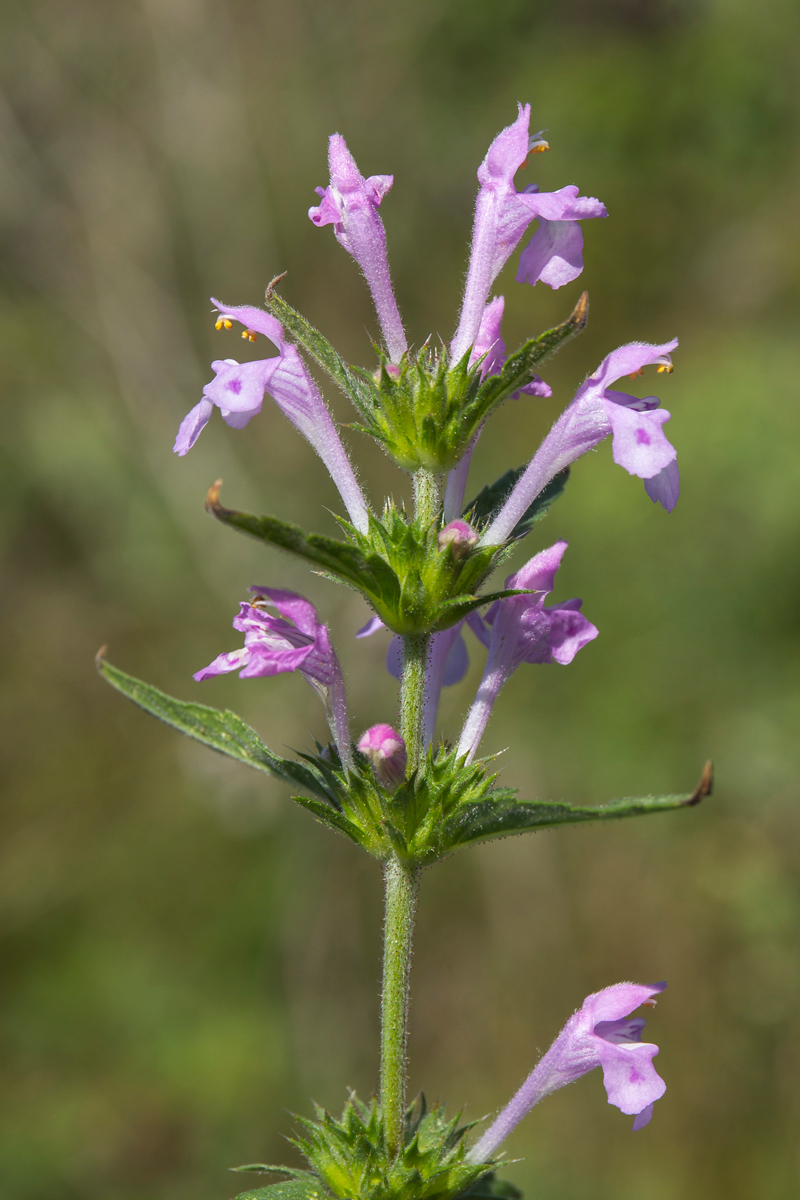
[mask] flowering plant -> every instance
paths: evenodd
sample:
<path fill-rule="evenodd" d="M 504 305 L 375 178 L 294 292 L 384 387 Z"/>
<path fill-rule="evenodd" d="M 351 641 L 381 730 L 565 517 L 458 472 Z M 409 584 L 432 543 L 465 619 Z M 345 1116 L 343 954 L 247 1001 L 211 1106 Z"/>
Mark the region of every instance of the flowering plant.
<path fill-rule="evenodd" d="M 599 634 L 574 598 L 546 604 L 567 546 L 563 540 L 539 551 L 493 591 L 486 582 L 563 492 L 573 461 L 611 435 L 614 461 L 643 480 L 648 496 L 670 512 L 678 499 L 676 453 L 663 431 L 670 415 L 653 395 L 640 398 L 613 388 L 623 376 L 639 377 L 648 366 L 668 375 L 677 341 L 628 344 L 610 353 L 577 391 L 528 464 L 509 471 L 464 503 L 471 456 L 486 419 L 507 398 L 552 394 L 538 373 L 540 364 L 585 326 L 589 308 L 585 292 L 567 319 L 508 354 L 500 333 L 504 297 L 490 297 L 494 281 L 534 220 L 538 226 L 520 254 L 517 281 L 560 288 L 583 271 L 581 220 L 605 217 L 605 206 L 569 185 L 549 194 L 514 182 L 529 154 L 549 148 L 540 134 L 529 135 L 529 106 L 520 105 L 517 119 L 494 139 L 481 165 L 469 267 L 458 326 L 449 346 L 409 347 L 392 286 L 379 207 L 392 185 L 392 176 L 363 177 L 341 135 L 330 137 L 330 182 L 308 214 L 316 226 L 332 225 L 336 238 L 359 265 L 370 287 L 382 334 L 374 370 L 352 366 L 269 285 L 264 308 L 215 304 L 220 331 L 239 325 L 247 344 L 266 338 L 278 352 L 243 363 L 229 357 L 213 362 L 214 377 L 180 426 L 174 448 L 182 456 L 191 449 L 216 407 L 232 428 L 243 429 L 269 396 L 317 451 L 339 490 L 344 508 L 340 539 L 306 533 L 294 525 L 222 506 L 219 482 L 209 489 L 206 508 L 218 520 L 305 560 L 333 580 L 360 591 L 373 612 L 358 637 L 389 629 L 388 670 L 400 680 L 400 705 L 395 727 L 381 720 L 352 740 L 343 672 L 327 628 L 308 599 L 277 587 L 254 586 L 233 622 L 245 645 L 219 654 L 195 680 L 238 670 L 242 679 L 299 671 L 322 700 L 331 740 L 296 758 L 279 757 L 234 713 L 170 698 L 98 657 L 99 670 L 111 684 L 151 714 L 223 754 L 301 789 L 295 802 L 383 863 L 386 891 L 380 1090 L 367 1104 L 351 1096 L 340 1121 L 320 1109 L 296 1143 L 307 1159 L 308 1171 L 254 1164 L 236 1169 L 284 1175 L 284 1181 L 243 1193 L 239 1200 L 316 1200 L 320 1198 L 514 1196 L 513 1187 L 496 1179 L 497 1151 L 510 1131 L 542 1097 L 600 1065 L 609 1101 L 644 1127 L 665 1087 L 652 1063 L 658 1047 L 641 1039 L 645 1020 L 630 1015 L 666 986 L 618 983 L 586 998 L 513 1099 L 477 1140 L 441 1107 L 406 1100 L 406 1039 L 414 910 L 421 869 L 468 845 L 557 824 L 615 819 L 694 805 L 711 791 L 710 764 L 693 793 L 620 799 L 599 807 L 516 799 L 478 752 L 499 689 L 522 664 L 567 664 Z M 316 364 L 353 402 L 361 429 L 413 478 L 413 511 L 386 500 L 378 511 L 365 495 L 306 359 Z M 488 650 L 482 680 L 457 739 L 436 735 L 440 690 L 463 679 L 469 662 L 464 627 Z"/>

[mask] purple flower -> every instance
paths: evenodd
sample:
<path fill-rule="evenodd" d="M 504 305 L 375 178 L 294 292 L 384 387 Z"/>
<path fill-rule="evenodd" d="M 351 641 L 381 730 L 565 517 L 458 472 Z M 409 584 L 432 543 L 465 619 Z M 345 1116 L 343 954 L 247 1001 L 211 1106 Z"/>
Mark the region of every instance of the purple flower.
<path fill-rule="evenodd" d="M 364 179 L 341 134 L 333 134 L 329 141 L 330 183 L 328 187 L 315 189 L 322 202 L 309 210 L 309 217 L 318 226 L 333 224 L 336 238 L 358 263 L 369 285 L 390 358 L 393 363 L 399 362 L 407 348 L 406 337 L 392 287 L 387 258 L 385 230 L 377 209 L 393 183 L 393 176 L 373 176 Z"/>
<path fill-rule="evenodd" d="M 510 676 L 524 662 L 569 664 L 582 647 L 597 636 L 598 630 L 579 612 L 582 600 L 572 599 L 550 607 L 544 606 L 544 600 L 553 587 L 555 576 L 567 545 L 564 540 L 536 555 L 517 572 L 506 579 L 505 587 L 511 589 L 529 589 L 531 593 L 496 601 L 483 619 L 492 630 L 483 632 L 483 639 L 488 646 L 487 664 L 475 700 L 468 714 L 459 740 L 458 755 L 466 755 L 468 763 L 474 757 L 498 694 Z"/>
<path fill-rule="evenodd" d="M 479 542 L 479 534 L 465 521 L 461 519 L 456 519 L 449 522 L 438 534 L 438 547 L 441 552 L 449 548 L 453 559 L 458 561 L 464 559 L 470 551 Z"/>
<path fill-rule="evenodd" d="M 423 710 L 423 743 L 426 750 L 433 739 L 442 687 L 458 684 L 465 677 L 469 664 L 469 656 L 462 632 L 463 620 L 444 631 L 432 635 L 428 655 Z M 386 668 L 391 675 L 399 681 L 402 677 L 402 639 L 395 635 L 390 642 L 386 656 Z M 357 632 L 356 638 L 368 637 L 386 627 L 381 619 L 375 615 Z M 466 622 L 480 638 L 484 641 L 483 625 L 477 613 L 472 613 L 466 618 Z"/>
<path fill-rule="evenodd" d="M 670 418 L 669 412 L 660 408 L 658 397 L 640 399 L 612 389 L 612 384 L 625 375 L 637 376 L 647 365 L 657 365 L 660 372 L 672 372 L 670 353 L 679 344 L 675 339 L 662 345 L 630 343 L 614 351 L 603 360 L 597 372 L 582 384 L 571 403 L 551 429 L 502 508 L 482 536 L 482 544 L 499 544 L 506 540 L 531 502 L 557 473 L 611 433 L 613 460 L 629 472 L 644 479 L 647 494 L 670 512 L 678 501 L 679 479 L 675 450 L 661 428 Z"/>
<path fill-rule="evenodd" d="M 493 282 L 513 252 L 531 221 L 538 217 L 540 226 L 526 251 L 528 265 L 521 264 L 518 279 L 534 283 L 540 279 L 557 288 L 582 271 L 582 238 L 579 230 L 573 229 L 568 236 L 551 225 L 573 225 L 577 220 L 607 215 L 605 207 L 599 200 L 579 196 L 577 187 L 571 185 L 552 193 L 539 193 L 534 184 L 519 193 L 514 186 L 514 176 L 533 150 L 547 147 L 538 135 L 529 137 L 530 105 L 520 105 L 518 119 L 501 132 L 492 143 L 478 171 L 480 187 L 476 203 L 470 262 L 459 324 L 451 348 L 452 359 L 458 361 L 476 340 L 485 305 Z"/>
<path fill-rule="evenodd" d="M 642 1004 L 653 1006 L 652 997 L 664 990 L 667 984 L 643 985 L 619 982 L 587 997 L 579 1011 L 575 1013 L 508 1105 L 469 1153 L 467 1161 L 477 1164 L 488 1160 L 517 1124 L 541 1099 L 598 1066 L 602 1067 L 608 1101 L 626 1114 L 635 1116 L 633 1131 L 641 1129 L 650 1121 L 654 1103 L 666 1092 L 666 1085 L 655 1070 L 652 1060 L 659 1051 L 656 1045 L 641 1041 L 645 1018 L 629 1018 L 629 1014 Z"/>
<path fill-rule="evenodd" d="M 377 782 L 388 790 L 395 790 L 404 781 L 407 764 L 407 752 L 404 739 L 389 724 L 378 724 L 367 729 L 357 743 L 358 750 L 369 758 Z"/>
<path fill-rule="evenodd" d="M 504 296 L 497 296 L 486 305 L 470 358 L 471 366 L 483 358 L 480 364 L 481 376 L 485 379 L 500 372 L 506 361 L 506 346 L 500 331 L 504 308 Z M 472 454 L 482 431 L 481 425 L 458 464 L 448 473 L 444 504 L 445 519 L 451 520 L 459 515 L 463 506 L 467 477 Z M 553 389 L 536 375 L 530 382 L 510 397 L 516 399 L 522 394 L 544 397 L 550 397 Z"/>
<path fill-rule="evenodd" d="M 173 450 L 182 457 L 192 447 L 210 418 L 214 405 L 218 406 L 226 423 L 235 429 L 243 428 L 261 409 L 265 393 L 269 393 L 287 417 L 311 444 L 327 467 L 341 495 L 353 524 L 363 533 L 368 529 L 368 508 L 349 460 L 324 401 L 308 372 L 296 348 L 286 341 L 280 323 L 269 314 L 253 306 L 226 306 L 211 298 L 220 314 L 216 323 L 218 329 L 230 329 L 234 320 L 244 325 L 243 337 L 253 343 L 259 334 L 268 338 L 280 351 L 276 356 L 241 364 L 231 358 L 212 362 L 215 378 L 204 387 L 203 398 L 182 421 Z"/>
<path fill-rule="evenodd" d="M 259 597 L 253 603 L 243 602 L 232 623 L 234 628 L 246 635 L 243 649 L 221 654 L 210 665 L 193 675 L 196 682 L 238 670 L 241 678 L 252 678 L 299 671 L 317 692 L 324 704 L 327 718 L 343 764 L 352 770 L 352 760 L 343 679 L 338 659 L 331 645 L 327 626 L 319 622 L 314 605 L 294 592 L 257 586 L 248 589 Z M 280 615 L 275 616 L 266 611 L 266 605 L 273 605 Z"/>

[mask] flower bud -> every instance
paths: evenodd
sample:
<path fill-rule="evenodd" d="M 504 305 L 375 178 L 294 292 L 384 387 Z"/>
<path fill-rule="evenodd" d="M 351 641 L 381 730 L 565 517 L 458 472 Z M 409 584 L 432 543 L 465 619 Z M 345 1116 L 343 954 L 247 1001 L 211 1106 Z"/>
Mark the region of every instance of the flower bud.
<path fill-rule="evenodd" d="M 445 526 L 438 535 L 438 546 L 440 551 L 444 551 L 450 546 L 453 559 L 457 561 L 466 557 L 469 552 L 479 541 L 479 535 L 468 523 L 460 519 L 456 519 Z"/>
<path fill-rule="evenodd" d="M 407 764 L 407 752 L 404 740 L 389 724 L 378 724 L 369 728 L 362 736 L 357 745 L 358 750 L 370 760 L 376 780 L 383 787 L 394 790 L 403 782 Z"/>

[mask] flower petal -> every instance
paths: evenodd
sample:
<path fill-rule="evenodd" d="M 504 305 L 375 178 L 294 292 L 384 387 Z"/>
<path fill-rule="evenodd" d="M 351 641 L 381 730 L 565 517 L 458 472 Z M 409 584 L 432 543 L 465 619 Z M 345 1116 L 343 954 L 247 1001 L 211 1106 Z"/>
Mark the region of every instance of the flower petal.
<path fill-rule="evenodd" d="M 550 547 L 536 554 L 517 572 L 507 577 L 505 583 L 506 589 L 526 589 L 546 594 L 552 591 L 556 574 L 559 568 L 568 543 L 561 539 Z M 521 597 L 517 598 L 527 604 L 534 597 Z M 500 603 L 507 604 L 508 600 Z"/>
<path fill-rule="evenodd" d="M 563 605 L 546 609 L 549 621 L 549 642 L 550 658 L 561 665 L 568 665 L 582 648 L 598 636 L 599 630 L 574 608 L 569 607 L 570 601 Z"/>
<path fill-rule="evenodd" d="M 638 1043 L 616 1044 L 598 1038 L 598 1058 L 603 1071 L 604 1082 L 609 1102 L 626 1114 L 635 1115 L 664 1095 L 667 1086 L 653 1065 L 652 1060 L 658 1053 L 658 1047 L 651 1043 Z"/>
<path fill-rule="evenodd" d="M 469 666 L 469 654 L 463 637 L 460 632 L 449 650 L 445 661 L 442 679 L 443 686 L 452 686 L 460 682 L 466 674 Z"/>
<path fill-rule="evenodd" d="M 212 402 L 204 397 L 187 415 L 182 421 L 172 450 L 180 456 L 184 456 L 192 447 L 210 418 L 213 408 Z"/>
<path fill-rule="evenodd" d="M 211 364 L 216 377 L 203 388 L 203 395 L 223 410 L 232 413 L 247 413 L 247 419 L 260 412 L 266 387 L 281 363 L 280 355 L 243 364 L 230 360 L 216 360 Z"/>
<path fill-rule="evenodd" d="M 316 190 L 323 197 L 320 205 L 309 209 L 309 217 L 317 225 L 333 224 L 337 240 L 357 262 L 366 279 L 372 295 L 391 361 L 397 364 L 407 348 L 406 337 L 392 287 L 386 251 L 385 231 L 377 209 L 393 182 L 393 176 L 377 175 L 364 179 L 342 135 L 333 134 L 329 141 L 330 187 Z"/>
<path fill-rule="evenodd" d="M 222 674 L 226 674 L 245 666 L 249 660 L 250 652 L 248 648 L 244 647 L 238 650 L 221 654 L 215 658 L 209 666 L 195 673 L 193 677 L 197 682 Z"/>
<path fill-rule="evenodd" d="M 280 351 L 285 344 L 283 329 L 279 321 L 270 314 L 259 308 L 246 305 L 232 306 L 224 305 L 212 296 L 211 301 L 221 314 L 239 322 L 247 329 L 261 334 L 271 340 Z"/>
<path fill-rule="evenodd" d="M 607 415 L 611 425 L 613 437 L 613 460 L 630 473 L 646 479 L 658 474 L 676 458 L 676 452 L 660 427 L 670 419 L 670 413 L 663 408 L 641 413 L 604 400 Z"/>
<path fill-rule="evenodd" d="M 653 1103 L 651 1102 L 637 1114 L 633 1123 L 632 1131 L 638 1131 L 647 1125 L 651 1120 L 653 1113 Z"/>
<path fill-rule="evenodd" d="M 317 616 L 316 610 L 313 604 L 300 595 L 291 591 L 255 585 L 247 589 L 251 592 L 272 602 L 282 617 L 289 619 L 305 634 L 313 638 L 317 636 L 319 630 L 323 627 Z"/>
<path fill-rule="evenodd" d="M 680 474 L 677 461 L 673 460 L 657 474 L 644 480 L 645 490 L 653 502 L 660 503 L 668 513 L 674 509 L 679 497 L 680 483 Z"/>
<path fill-rule="evenodd" d="M 358 639 L 368 637 L 382 629 L 387 628 L 381 618 L 375 615 L 356 633 L 355 637 Z"/>
<path fill-rule="evenodd" d="M 590 389 L 598 388 L 602 390 L 610 387 L 625 375 L 634 374 L 670 354 L 678 345 L 678 339 L 674 339 L 667 343 L 659 345 L 637 342 L 629 343 L 611 352 L 603 361 L 595 374 L 588 378 L 576 394 L 576 399 Z"/>
<path fill-rule="evenodd" d="M 541 220 L 538 228 L 520 256 L 516 282 L 534 284 L 541 281 L 554 289 L 562 287 L 578 277 L 583 270 L 583 235 L 580 225 L 574 221 L 555 221 Z"/>

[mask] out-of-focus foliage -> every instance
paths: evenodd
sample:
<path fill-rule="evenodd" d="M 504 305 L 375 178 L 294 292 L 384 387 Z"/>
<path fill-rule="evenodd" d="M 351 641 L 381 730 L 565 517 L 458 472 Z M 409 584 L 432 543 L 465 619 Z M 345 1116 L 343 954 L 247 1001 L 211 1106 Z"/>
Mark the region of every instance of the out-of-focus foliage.
<path fill-rule="evenodd" d="M 339 129 L 366 173 L 395 172 L 396 186 L 383 205 L 399 297 L 414 341 L 454 328 L 478 164 L 490 139 L 526 98 L 554 149 L 527 167 L 544 188 L 573 182 L 607 202 L 609 220 L 586 223 L 586 273 L 561 296 L 504 279 L 509 346 L 554 323 L 585 285 L 593 298 L 589 329 L 544 371 L 555 397 L 506 404 L 478 448 L 469 494 L 523 461 L 583 375 L 623 340 L 682 337 L 673 377 L 658 379 L 684 475 L 683 497 L 669 518 L 611 459 L 609 446 L 577 464 L 564 498 L 535 530 L 527 553 L 563 535 L 571 541 L 556 599 L 579 594 L 602 635 L 569 667 L 522 667 L 499 700 L 485 749 L 510 748 L 501 781 L 530 797 L 593 804 L 613 796 L 690 789 L 706 756 L 718 761 L 718 795 L 698 809 L 625 826 L 555 830 L 462 853 L 424 877 L 414 981 L 411 1084 L 477 1118 L 506 1099 L 586 993 L 624 978 L 671 981 L 650 1026 L 669 1088 L 648 1130 L 632 1136 L 593 1075 L 545 1101 L 510 1140 L 508 1177 L 541 1200 L 793 1200 L 800 1185 L 800 806 L 798 794 L 800 699 L 800 244 L 797 237 L 800 14 L 792 0 L 494 0 L 137 0 L 32 0 L 3 9 L 0 194 L 3 234 L 2 609 L 4 798 L 0 850 L 3 1099 L 0 1191 L 16 1200 L 220 1200 L 237 1189 L 226 1167 L 245 1160 L 287 1161 L 288 1108 L 309 1114 L 309 1096 L 338 1111 L 348 1083 L 368 1095 L 376 1080 L 380 883 L 375 865 L 292 808 L 283 785 L 252 775 L 141 715 L 97 679 L 91 659 L 104 641 L 120 666 L 182 698 L 236 709 L 274 747 L 308 748 L 325 731 L 320 706 L 300 678 L 194 684 L 190 673 L 238 641 L 229 624 L 248 583 L 303 589 L 329 620 L 347 673 L 355 731 L 392 717 L 395 685 L 381 667 L 386 640 L 352 641 L 367 612 L 359 598 L 204 516 L 205 487 L 224 475 L 229 502 L 334 535 L 338 496 L 311 452 L 272 405 L 242 433 L 214 420 L 185 460 L 170 454 L 177 423 L 196 401 L 211 358 L 237 354 L 230 334 L 214 333 L 207 296 L 257 304 L 270 277 L 288 268 L 283 293 L 353 361 L 370 364 L 374 316 L 354 263 L 304 215 L 325 175 L 325 136 Z M 406 479 L 356 433 L 370 492 L 407 494 Z M 475 643 L 470 677 L 445 697 L 444 727 L 453 734 L 476 683 L 482 652 Z M 354 419 L 331 387 L 336 414 Z"/>

